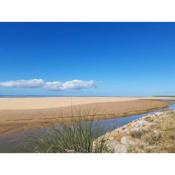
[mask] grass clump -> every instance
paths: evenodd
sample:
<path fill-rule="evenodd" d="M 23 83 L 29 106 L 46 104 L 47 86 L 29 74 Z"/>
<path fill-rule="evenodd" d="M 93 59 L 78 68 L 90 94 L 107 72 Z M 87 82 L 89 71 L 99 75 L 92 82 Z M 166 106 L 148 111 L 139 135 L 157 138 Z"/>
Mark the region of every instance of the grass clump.
<path fill-rule="evenodd" d="M 144 131 L 140 129 L 135 129 L 130 132 L 132 133 L 130 133 L 133 138 L 139 138 L 140 139 L 144 133 Z"/>
<path fill-rule="evenodd" d="M 155 131 L 148 133 L 143 136 L 142 139 L 143 140 L 150 145 L 155 145 L 159 144 L 159 143 L 161 140 L 160 141 L 161 137 L 161 133 L 158 131 Z"/>
<path fill-rule="evenodd" d="M 84 122 L 80 121 L 80 122 L 69 125 L 65 125 L 58 129 L 53 129 L 52 131 L 42 138 L 41 138 L 35 143 L 34 152 L 41 153 L 101 153 L 110 152 L 107 147 L 105 143 L 105 140 L 103 138 L 100 142 L 96 142 L 96 144 L 94 144 L 94 142 L 99 135 L 99 130 L 95 128 L 92 122 Z"/>
<path fill-rule="evenodd" d="M 149 116 L 145 118 L 145 121 L 152 122 L 153 122 L 153 118 Z"/>
<path fill-rule="evenodd" d="M 166 115 L 167 116 L 163 118 L 160 123 L 160 129 L 164 131 L 168 131 L 174 129 L 175 129 L 175 113 L 172 111 L 171 111 Z"/>

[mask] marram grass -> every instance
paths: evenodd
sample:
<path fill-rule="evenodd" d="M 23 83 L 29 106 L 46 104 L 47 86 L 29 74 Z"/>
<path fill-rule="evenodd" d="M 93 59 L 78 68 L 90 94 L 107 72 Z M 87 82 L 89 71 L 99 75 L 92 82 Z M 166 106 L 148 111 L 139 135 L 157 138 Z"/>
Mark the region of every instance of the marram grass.
<path fill-rule="evenodd" d="M 102 139 L 100 142 L 96 142 L 96 144 L 94 144 L 95 139 L 99 136 L 99 129 L 94 127 L 93 122 L 84 122 L 80 121 L 80 122 L 69 125 L 65 125 L 59 129 L 53 129 L 53 131 L 49 133 L 45 136 L 41 138 L 37 141 L 34 144 L 34 151 L 32 152 L 41 153 L 106 153 L 111 152 L 107 147 L 105 143 L 105 140 Z"/>

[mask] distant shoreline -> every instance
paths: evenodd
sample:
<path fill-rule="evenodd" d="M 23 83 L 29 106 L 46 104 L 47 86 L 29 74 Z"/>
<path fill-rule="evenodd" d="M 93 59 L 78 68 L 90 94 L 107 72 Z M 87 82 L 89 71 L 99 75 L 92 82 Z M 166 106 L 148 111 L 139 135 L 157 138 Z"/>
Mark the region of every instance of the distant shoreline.
<path fill-rule="evenodd" d="M 133 98 L 146 97 L 144 96 L 94 96 L 96 95 L 92 96 L 87 96 L 89 95 L 85 96 L 73 96 L 69 95 L 65 96 L 57 95 L 59 96 L 53 95 L 0 95 L 0 98 L 40 98 L 44 97 L 42 98 L 51 97 L 124 97 L 125 98 L 126 97 Z"/>
<path fill-rule="evenodd" d="M 106 95 L 0 95 L 0 98 L 40 98 L 44 97 L 42 98 L 51 97 L 121 97 L 126 98 L 124 97 L 135 98 L 150 98 L 148 97 L 153 98 L 159 98 L 163 97 L 161 98 L 175 97 L 175 96 L 171 95 L 166 95 L 168 96 L 164 95 L 159 95 L 155 96 L 157 95 L 151 96 L 152 95 L 148 96 L 140 96 L 142 95 L 138 96 L 140 95 L 136 96 L 122 96 L 118 95 L 120 96 Z"/>

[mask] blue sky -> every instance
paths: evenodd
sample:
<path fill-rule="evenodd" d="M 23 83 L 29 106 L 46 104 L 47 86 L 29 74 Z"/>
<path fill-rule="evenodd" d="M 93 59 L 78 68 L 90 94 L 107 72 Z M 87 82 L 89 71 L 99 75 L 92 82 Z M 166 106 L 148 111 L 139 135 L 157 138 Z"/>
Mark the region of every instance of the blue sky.
<path fill-rule="evenodd" d="M 175 23 L 0 23 L 0 94 L 3 95 L 98 95 L 121 96 L 167 95 L 175 95 L 175 89 Z M 53 89 L 44 88 L 40 86 L 36 87 L 4 86 L 8 81 L 22 83 L 16 80 L 25 80 L 26 82 L 34 79 L 42 79 L 45 84 L 54 82 L 61 83 L 61 88 Z M 68 88 L 66 87 L 75 83 L 77 88 Z M 71 80 L 81 80 L 78 85 Z M 89 84 L 90 80 L 92 84 Z"/>

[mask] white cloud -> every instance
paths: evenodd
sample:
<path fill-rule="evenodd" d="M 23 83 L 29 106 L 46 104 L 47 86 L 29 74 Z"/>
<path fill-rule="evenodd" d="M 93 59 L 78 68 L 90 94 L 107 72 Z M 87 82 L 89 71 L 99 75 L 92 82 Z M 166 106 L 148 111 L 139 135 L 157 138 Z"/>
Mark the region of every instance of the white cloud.
<path fill-rule="evenodd" d="M 75 80 L 63 82 L 58 81 L 46 82 L 42 79 L 33 79 L 31 80 L 18 80 L 14 81 L 0 82 L 0 87 L 13 88 L 11 87 L 22 88 L 42 88 L 48 90 L 62 91 L 65 90 L 74 90 L 87 89 L 94 88 L 96 86 L 94 81 L 92 80 L 87 81 L 79 80 Z"/>
<path fill-rule="evenodd" d="M 44 86 L 43 87 L 44 89 L 51 90 L 62 90 L 62 83 L 57 81 L 52 81 L 54 82 L 46 82 Z"/>
<path fill-rule="evenodd" d="M 38 88 L 43 86 L 44 84 L 44 80 L 40 79 L 33 79 L 31 80 L 20 80 L 12 81 L 2 82 L 0 83 L 0 87 L 9 87 L 24 88 Z"/>
<path fill-rule="evenodd" d="M 87 89 L 95 87 L 95 82 L 92 80 L 88 81 L 76 80 L 71 80 L 73 81 L 68 81 L 63 84 L 63 89 Z"/>
<path fill-rule="evenodd" d="M 73 81 L 68 81 L 63 83 L 61 82 L 56 81 L 52 82 L 46 82 L 44 86 L 45 89 L 50 90 L 64 90 L 79 89 L 77 90 L 83 89 L 87 89 L 95 87 L 95 82 L 92 80 L 88 81 L 78 80 L 71 80 Z"/>

